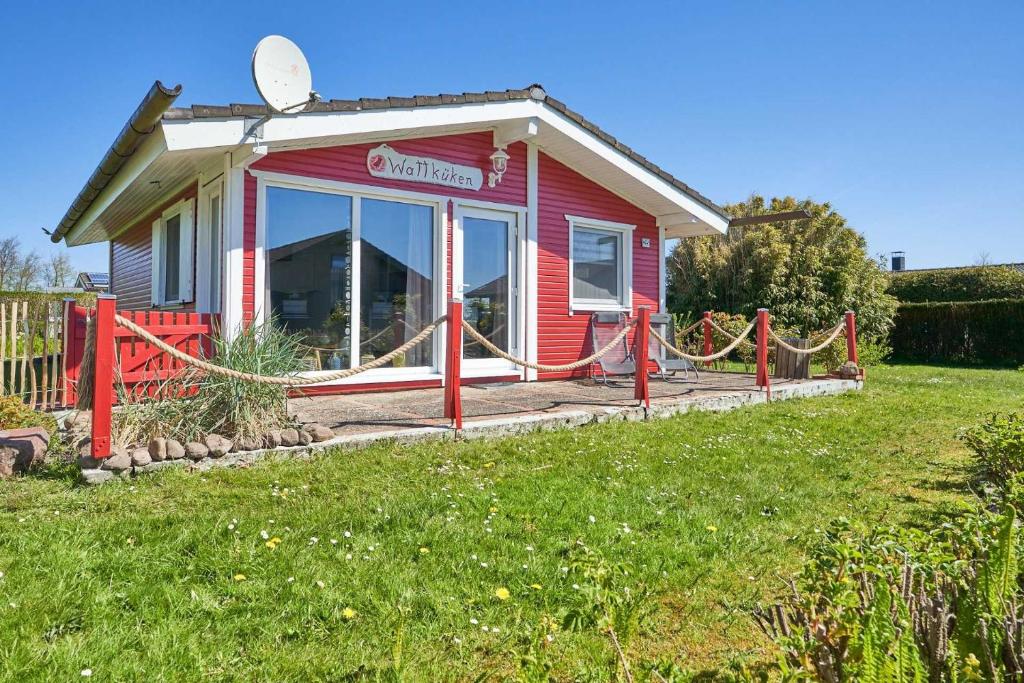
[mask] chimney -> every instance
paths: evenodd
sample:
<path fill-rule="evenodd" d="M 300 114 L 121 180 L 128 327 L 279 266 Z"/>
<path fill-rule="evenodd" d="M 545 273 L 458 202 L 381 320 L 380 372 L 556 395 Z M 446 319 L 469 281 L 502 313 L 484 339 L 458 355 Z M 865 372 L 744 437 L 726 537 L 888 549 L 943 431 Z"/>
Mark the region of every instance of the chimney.
<path fill-rule="evenodd" d="M 891 253 L 891 272 L 900 272 L 905 270 L 906 266 L 905 255 L 905 251 L 895 251 Z"/>

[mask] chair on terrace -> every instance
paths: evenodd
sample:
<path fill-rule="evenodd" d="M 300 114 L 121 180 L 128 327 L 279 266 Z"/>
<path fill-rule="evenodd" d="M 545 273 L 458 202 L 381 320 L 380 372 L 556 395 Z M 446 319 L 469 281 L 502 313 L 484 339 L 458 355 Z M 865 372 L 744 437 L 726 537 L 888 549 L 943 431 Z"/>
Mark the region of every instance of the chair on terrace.
<path fill-rule="evenodd" d="M 681 371 L 683 376 L 681 381 L 688 381 L 690 370 L 695 374 L 695 381 L 699 381 L 699 374 L 693 363 L 688 360 L 671 355 L 652 334 L 649 338 L 648 351 L 649 358 L 658 366 L 658 372 L 654 375 L 659 375 L 663 381 L 670 381 L 669 376 L 675 377 L 676 373 Z M 673 318 L 670 314 L 660 313 L 651 313 L 650 318 L 651 327 L 663 338 L 670 343 L 676 344 L 676 337 Z"/>
<path fill-rule="evenodd" d="M 609 375 L 635 375 L 636 365 L 626 336 L 601 358 L 595 361 L 600 371 L 599 380 L 607 386 Z M 592 344 L 592 349 L 591 353 L 595 353 L 606 346 L 626 325 L 626 317 L 624 313 L 594 312 L 590 320 L 590 328 Z"/>

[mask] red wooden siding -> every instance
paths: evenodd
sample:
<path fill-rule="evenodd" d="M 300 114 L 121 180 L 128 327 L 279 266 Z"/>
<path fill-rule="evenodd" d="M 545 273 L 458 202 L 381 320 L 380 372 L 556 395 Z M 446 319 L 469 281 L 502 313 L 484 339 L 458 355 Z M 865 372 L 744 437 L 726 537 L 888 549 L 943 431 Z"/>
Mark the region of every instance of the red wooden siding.
<path fill-rule="evenodd" d="M 589 313 L 581 311 L 569 316 L 568 225 L 565 214 L 636 225 L 633 237 L 632 302 L 634 313 L 640 305 L 652 306 L 657 311 L 659 294 L 658 233 L 655 218 L 564 165 L 540 152 L 538 175 L 538 348 L 539 362 L 552 365 L 572 362 L 591 353 L 589 333 Z M 540 373 L 540 379 L 587 375 L 588 369 L 581 369 L 573 373 Z M 652 240 L 649 248 L 640 247 L 643 237 Z"/>
<path fill-rule="evenodd" d="M 256 212 L 257 183 L 254 177 L 246 173 L 244 180 L 243 250 L 242 301 L 243 320 L 246 325 L 253 321 L 256 308 L 255 283 Z M 259 297 L 261 306 L 264 299 L 262 292 Z"/>
<path fill-rule="evenodd" d="M 133 226 L 110 242 L 110 261 L 111 293 L 118 297 L 117 307 L 122 310 L 146 310 L 152 308 L 151 284 L 152 254 L 152 225 L 168 207 L 183 199 L 196 198 L 199 184 L 194 184 L 161 204 L 144 216 Z M 176 307 L 175 310 L 194 310 L 194 303 Z M 192 223 L 195 230 L 196 221 L 194 214 Z M 193 239 L 194 248 L 197 242 Z"/>

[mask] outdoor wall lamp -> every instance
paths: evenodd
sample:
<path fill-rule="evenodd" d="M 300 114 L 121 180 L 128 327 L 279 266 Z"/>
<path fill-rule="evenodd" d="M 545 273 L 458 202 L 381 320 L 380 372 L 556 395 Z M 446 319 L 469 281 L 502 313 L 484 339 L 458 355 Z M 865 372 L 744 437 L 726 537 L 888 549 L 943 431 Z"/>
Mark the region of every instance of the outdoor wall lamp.
<path fill-rule="evenodd" d="M 508 161 L 510 157 L 504 150 L 499 148 L 490 156 L 493 168 L 493 172 L 489 172 L 488 177 L 488 186 L 493 189 L 501 180 L 503 175 L 507 169 Z"/>

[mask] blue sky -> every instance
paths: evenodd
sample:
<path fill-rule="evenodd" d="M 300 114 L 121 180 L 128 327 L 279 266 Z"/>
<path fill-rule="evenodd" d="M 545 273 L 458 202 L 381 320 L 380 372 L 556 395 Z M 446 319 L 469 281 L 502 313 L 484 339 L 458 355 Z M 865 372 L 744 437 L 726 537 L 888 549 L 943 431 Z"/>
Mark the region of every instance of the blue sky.
<path fill-rule="evenodd" d="M 0 169 L 0 235 L 15 234 L 45 255 L 55 249 L 39 229 L 55 225 L 154 79 L 185 86 L 177 104 L 259 101 L 248 77 L 251 50 L 261 36 L 278 32 L 300 43 L 312 65 L 315 87 L 327 98 L 422 94 L 522 87 L 534 82 L 715 201 L 726 204 L 756 193 L 828 200 L 867 236 L 872 253 L 906 249 L 909 267 L 971 264 L 984 252 L 994 261 L 1024 261 L 1024 39 L 1024 3 L 758 2 L 645 4 L 638 2 L 525 3 L 248 2 L 242 3 L 11 3 L 0 27 L 0 102 L 5 157 Z M 106 245 L 71 249 L 72 260 L 82 269 L 107 270 Z"/>

